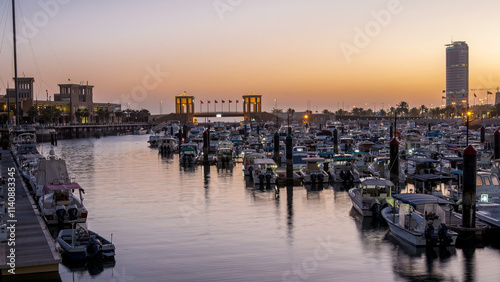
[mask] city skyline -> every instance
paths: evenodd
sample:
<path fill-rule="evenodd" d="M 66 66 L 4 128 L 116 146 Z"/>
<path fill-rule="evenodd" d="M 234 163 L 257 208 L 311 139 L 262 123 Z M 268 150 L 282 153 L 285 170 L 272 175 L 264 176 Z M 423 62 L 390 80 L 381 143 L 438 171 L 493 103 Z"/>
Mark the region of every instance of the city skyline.
<path fill-rule="evenodd" d="M 414 107 L 422 105 L 433 107 L 444 104 L 442 89 L 446 89 L 446 56 L 443 46 L 453 41 L 466 41 L 470 48 L 469 88 L 495 88 L 500 85 L 500 74 L 494 70 L 500 59 L 494 47 L 499 40 L 490 36 L 500 20 L 496 19 L 494 12 L 500 3 L 487 0 L 487 11 L 468 1 L 357 1 L 350 3 L 333 3 L 329 1 L 274 1 L 260 2 L 219 0 L 213 1 L 84 1 L 53 0 L 39 1 L 16 1 L 18 45 L 18 76 L 35 77 L 35 94 L 41 101 L 57 92 L 58 84 L 68 82 L 94 85 L 95 101 L 120 103 L 122 108 L 149 109 L 153 114 L 168 113 L 175 111 L 174 96 L 185 92 L 196 97 L 195 108 L 199 112 L 200 100 L 236 100 L 253 91 L 262 96 L 264 112 L 274 108 L 318 111 L 343 109 L 351 110 L 353 106 L 373 109 L 388 108 L 404 100 Z M 13 84 L 10 0 L 0 3 L 2 39 L 0 48 L 0 93 Z M 471 105 L 486 97 L 486 91 L 476 91 L 477 99 L 470 98 Z M 454 4 L 454 13 L 449 13 L 449 6 Z M 462 21 L 452 20 L 462 14 Z"/>

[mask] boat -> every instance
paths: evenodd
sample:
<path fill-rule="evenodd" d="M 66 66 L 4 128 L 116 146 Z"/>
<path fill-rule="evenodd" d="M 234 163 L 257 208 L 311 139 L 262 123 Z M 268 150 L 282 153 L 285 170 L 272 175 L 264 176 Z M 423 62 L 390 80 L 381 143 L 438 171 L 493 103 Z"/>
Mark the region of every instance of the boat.
<path fill-rule="evenodd" d="M 103 258 L 104 259 L 113 259 L 115 255 L 115 247 L 112 242 L 99 235 L 98 233 L 86 229 L 81 226 L 75 229 L 63 229 L 59 231 L 57 238 L 57 242 L 59 245 L 63 256 L 64 256 L 71 260 L 82 260 Z"/>
<path fill-rule="evenodd" d="M 500 202 L 500 183 L 499 179 L 497 175 L 493 173 L 482 171 L 477 171 L 476 178 L 476 199 L 478 200 L 485 201 L 486 198 L 488 202 Z"/>
<path fill-rule="evenodd" d="M 233 156 L 233 150 L 234 146 L 232 142 L 228 141 L 220 141 L 216 152 L 216 162 L 218 167 L 231 167 L 234 165 Z"/>
<path fill-rule="evenodd" d="M 261 153 L 249 152 L 250 153 L 246 153 L 243 158 L 243 167 L 244 175 L 247 176 L 251 176 L 254 169 L 254 163 L 255 159 L 262 159 L 266 158 L 265 154 Z"/>
<path fill-rule="evenodd" d="M 499 203 L 477 202 L 476 203 L 476 217 L 480 220 L 488 224 L 492 227 L 497 229 L 500 228 L 500 205 Z"/>
<path fill-rule="evenodd" d="M 43 189 L 46 184 L 63 183 L 69 184 L 71 181 L 67 169 L 66 163 L 64 159 L 59 159 L 56 157 L 53 149 L 51 149 L 47 158 L 40 159 L 35 173 L 31 176 L 29 180 L 30 186 L 35 195 L 36 202 L 43 194 Z"/>
<path fill-rule="evenodd" d="M 349 191 L 349 196 L 355 210 L 363 216 L 376 216 L 380 215 L 380 211 L 387 206 L 392 205 L 394 201 L 391 196 L 393 190 L 395 186 L 393 182 L 383 178 L 369 177 L 367 178 L 363 178 L 359 187 L 351 188 Z"/>
<path fill-rule="evenodd" d="M 42 218 L 46 221 L 47 225 L 62 224 L 68 224 L 72 222 L 83 223 L 87 220 L 88 211 L 83 204 L 83 196 L 84 190 L 77 182 L 71 182 L 73 183 L 46 184 L 43 189 L 43 194 L 38 201 Z M 79 197 L 76 197 L 73 193 L 75 190 L 79 192 Z"/>
<path fill-rule="evenodd" d="M 347 154 L 343 154 L 341 155 L 337 155 L 333 157 L 333 161 L 329 163 L 329 167 L 328 172 L 331 177 L 333 182 L 341 182 L 360 183 L 360 174 L 358 169 L 355 163 L 357 159 L 353 155 Z"/>
<path fill-rule="evenodd" d="M 133 132 L 134 135 L 143 135 L 147 134 L 148 131 L 143 128 L 139 126 L 140 127 L 135 128 Z"/>
<path fill-rule="evenodd" d="M 329 177 L 327 173 L 321 168 L 320 169 L 320 164 L 324 162 L 324 158 L 314 157 L 310 157 L 301 159 L 306 162 L 306 167 L 299 170 L 299 174 L 302 178 L 303 182 L 306 184 L 311 184 L 318 183 L 320 184 L 329 182 Z"/>
<path fill-rule="evenodd" d="M 252 175 L 254 182 L 254 186 L 261 186 L 265 184 L 270 185 L 275 185 L 277 181 L 277 175 L 276 171 L 277 166 L 273 159 L 267 158 L 258 158 L 254 160 L 254 170 L 252 171 Z"/>
<path fill-rule="evenodd" d="M 197 153 L 198 146 L 194 143 L 183 143 L 185 144 L 181 144 L 180 151 L 179 160 L 181 165 L 188 166 L 195 164 Z"/>
<path fill-rule="evenodd" d="M 177 151 L 178 147 L 178 145 L 176 141 L 173 137 L 169 136 L 162 136 L 157 139 L 157 144 L 156 146 L 158 147 L 159 153 L 164 154 L 169 154 L 174 152 Z"/>
<path fill-rule="evenodd" d="M 400 204 L 392 207 L 387 207 L 382 210 L 381 214 L 388 224 L 390 230 L 394 235 L 415 246 L 433 246 L 438 245 L 442 246 L 455 245 L 458 233 L 449 229 L 447 225 L 451 221 L 453 210 L 452 206 L 456 203 L 438 197 L 433 195 L 423 194 L 409 194 L 393 194 L 392 196 Z"/>

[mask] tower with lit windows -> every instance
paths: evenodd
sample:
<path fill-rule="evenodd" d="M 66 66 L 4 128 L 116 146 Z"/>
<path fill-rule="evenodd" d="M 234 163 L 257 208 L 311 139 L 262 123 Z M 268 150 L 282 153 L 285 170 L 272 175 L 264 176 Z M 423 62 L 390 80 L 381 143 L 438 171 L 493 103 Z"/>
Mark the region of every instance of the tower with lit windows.
<path fill-rule="evenodd" d="M 469 58 L 468 54 L 469 50 L 467 43 L 464 41 L 455 41 L 446 45 L 446 106 L 451 105 L 459 105 L 468 103 L 469 77 Z"/>

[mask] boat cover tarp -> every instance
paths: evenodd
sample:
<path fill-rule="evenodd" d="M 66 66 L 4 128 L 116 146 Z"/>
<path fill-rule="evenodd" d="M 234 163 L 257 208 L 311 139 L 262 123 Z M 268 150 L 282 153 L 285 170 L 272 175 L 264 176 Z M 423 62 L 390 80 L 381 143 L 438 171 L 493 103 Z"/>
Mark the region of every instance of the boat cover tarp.
<path fill-rule="evenodd" d="M 43 189 L 43 193 L 47 193 L 53 190 L 69 190 L 74 189 L 79 190 L 83 190 L 83 189 L 78 183 L 74 182 L 73 183 L 59 184 L 46 184 Z"/>
<path fill-rule="evenodd" d="M 401 202 L 409 204 L 415 206 L 430 203 L 446 204 L 450 204 L 455 205 L 455 203 L 438 197 L 433 195 L 426 194 L 404 193 L 402 194 L 393 194 L 392 197 L 397 200 L 400 200 Z"/>
<path fill-rule="evenodd" d="M 365 178 L 361 181 L 363 185 L 368 186 L 395 186 L 393 182 L 387 179 L 381 178 Z"/>
<path fill-rule="evenodd" d="M 69 182 L 69 177 L 65 161 L 60 159 L 41 159 L 39 163 L 38 170 L 36 176 L 36 180 L 37 186 L 46 184 L 57 183 L 62 180 L 64 182 Z"/>

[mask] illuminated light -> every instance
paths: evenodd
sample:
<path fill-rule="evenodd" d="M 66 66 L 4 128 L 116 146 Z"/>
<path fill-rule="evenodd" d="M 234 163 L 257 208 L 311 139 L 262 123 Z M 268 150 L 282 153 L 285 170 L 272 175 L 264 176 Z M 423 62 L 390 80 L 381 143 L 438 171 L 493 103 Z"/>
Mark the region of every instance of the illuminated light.
<path fill-rule="evenodd" d="M 481 198 L 480 196 L 481 202 L 488 202 L 488 194 L 481 194 Z"/>
<path fill-rule="evenodd" d="M 471 116 L 472 114 L 471 110 L 470 112 L 469 110 L 467 113 L 468 116 Z"/>
<path fill-rule="evenodd" d="M 306 119 L 308 119 L 308 115 L 307 114 L 303 117 Z"/>
<path fill-rule="evenodd" d="M 216 117 L 222 117 L 222 115 L 220 114 L 216 114 Z"/>

